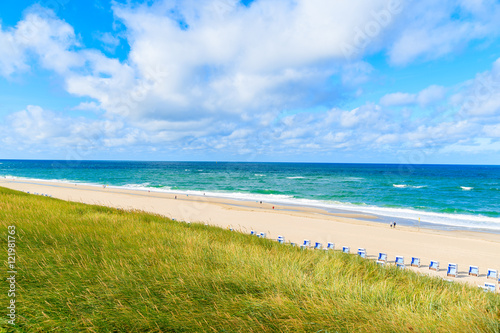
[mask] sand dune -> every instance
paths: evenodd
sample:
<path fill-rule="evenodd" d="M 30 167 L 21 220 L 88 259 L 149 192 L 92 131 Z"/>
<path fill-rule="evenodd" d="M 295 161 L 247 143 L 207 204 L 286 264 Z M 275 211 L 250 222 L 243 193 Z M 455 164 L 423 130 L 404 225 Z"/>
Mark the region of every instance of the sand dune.
<path fill-rule="evenodd" d="M 448 263 L 458 263 L 459 273 L 458 278 L 447 278 L 456 281 L 470 283 L 474 285 L 483 285 L 487 281 L 485 275 L 488 268 L 500 269 L 500 235 L 474 232 L 429 230 L 406 227 L 391 228 L 387 225 L 358 219 L 372 217 L 362 214 L 332 214 L 316 208 L 276 206 L 271 203 L 250 202 L 198 196 L 129 190 L 40 181 L 9 179 L 0 179 L 0 186 L 27 192 L 48 194 L 59 199 L 126 209 L 136 209 L 160 214 L 177 220 L 206 223 L 226 228 L 231 227 L 242 232 L 249 233 L 251 229 L 260 232 L 266 232 L 268 238 L 276 239 L 280 234 L 288 241 L 300 243 L 305 239 L 320 243 L 334 242 L 337 249 L 348 245 L 353 253 L 359 248 L 365 248 L 369 258 L 374 259 L 380 251 L 387 253 L 389 262 L 394 262 L 396 255 L 404 256 L 407 266 L 412 256 L 421 258 L 422 268 L 410 268 L 422 273 L 445 277 Z M 479 266 L 480 277 L 471 277 L 467 275 L 469 265 Z M 441 268 L 439 272 L 429 271 L 428 267 L 430 260 L 440 261 Z"/>

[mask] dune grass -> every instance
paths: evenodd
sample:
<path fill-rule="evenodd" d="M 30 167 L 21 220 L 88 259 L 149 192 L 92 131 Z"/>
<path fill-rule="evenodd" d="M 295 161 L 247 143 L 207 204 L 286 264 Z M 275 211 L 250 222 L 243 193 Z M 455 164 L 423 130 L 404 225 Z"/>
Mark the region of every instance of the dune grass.
<path fill-rule="evenodd" d="M 390 267 L 381 267 L 370 261 L 336 251 L 305 251 L 272 241 L 214 227 L 176 222 L 160 216 L 68 202 L 0 188 L 0 244 L 7 249 L 7 225 L 15 225 L 17 230 L 17 320 L 15 328 L 8 324 L 5 310 L 0 319 L 0 331 L 9 332 L 346 332 L 500 332 L 500 297 L 462 284 L 454 284 Z M 0 296 L 1 309 L 6 309 L 8 285 L 3 281 Z M 2 282 L 7 274 L 5 249 Z"/>

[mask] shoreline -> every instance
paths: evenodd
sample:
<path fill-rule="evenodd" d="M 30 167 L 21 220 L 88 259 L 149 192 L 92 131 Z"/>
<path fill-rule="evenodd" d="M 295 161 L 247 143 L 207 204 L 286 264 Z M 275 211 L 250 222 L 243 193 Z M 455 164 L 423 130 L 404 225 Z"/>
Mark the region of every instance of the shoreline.
<path fill-rule="evenodd" d="M 111 189 L 185 196 L 187 195 L 213 199 L 230 200 L 235 201 L 235 206 L 239 202 L 256 202 L 263 201 L 278 206 L 283 206 L 300 209 L 309 208 L 327 212 L 328 214 L 339 215 L 354 216 L 358 219 L 389 225 L 394 222 L 399 226 L 403 226 L 435 230 L 489 233 L 500 235 L 500 228 L 492 228 L 476 226 L 468 226 L 436 222 L 431 222 L 424 220 L 426 215 L 432 215 L 447 214 L 427 211 L 420 212 L 424 218 L 420 221 L 416 218 L 397 216 L 412 209 L 406 208 L 401 208 L 402 213 L 392 213 L 396 215 L 389 214 L 384 211 L 385 207 L 369 206 L 356 206 L 358 205 L 347 206 L 347 204 L 322 202 L 310 199 L 298 198 L 275 198 L 264 194 L 261 196 L 258 194 L 234 192 L 234 193 L 202 191 L 203 190 L 176 190 L 153 187 L 148 187 L 137 184 L 129 184 L 125 185 L 105 185 L 105 187 Z M 105 184 L 83 182 L 72 180 L 46 179 L 19 177 L 18 176 L 0 176 L 0 180 L 5 180 L 27 182 L 38 182 L 56 184 L 66 184 L 101 188 Z M 458 215 L 454 221 L 460 221 L 463 217 Z M 418 211 L 411 211 L 417 216 Z M 490 217 L 483 216 L 484 219 L 489 219 Z"/>
<path fill-rule="evenodd" d="M 158 214 L 180 221 L 204 223 L 224 228 L 229 228 L 246 233 L 251 230 L 267 233 L 267 238 L 276 239 L 279 235 L 284 236 L 286 241 L 301 244 L 305 238 L 313 242 L 319 242 L 326 246 L 327 242 L 333 242 L 337 250 L 349 245 L 352 253 L 356 253 L 358 248 L 366 248 L 368 259 L 375 259 L 380 251 L 388 254 L 388 263 L 394 263 L 395 256 L 403 256 L 407 268 L 418 272 L 460 282 L 465 282 L 475 286 L 498 281 L 486 280 L 486 269 L 500 269 L 500 263 L 496 255 L 500 252 L 500 234 L 469 231 L 455 231 L 420 228 L 399 225 L 394 229 L 385 224 L 372 221 L 375 217 L 367 214 L 351 213 L 332 213 L 320 208 L 282 205 L 212 197 L 118 188 L 45 181 L 40 180 L 0 179 L 0 186 L 25 192 L 47 194 L 59 199 L 84 203 L 102 205 L 129 210 L 135 209 Z M 459 276 L 455 278 L 445 276 L 448 263 L 458 264 Z M 480 277 L 467 276 L 469 265 L 479 266 Z M 430 260 L 439 260 L 441 270 L 437 272 L 428 270 Z M 421 268 L 408 267 L 412 256 L 421 258 Z"/>

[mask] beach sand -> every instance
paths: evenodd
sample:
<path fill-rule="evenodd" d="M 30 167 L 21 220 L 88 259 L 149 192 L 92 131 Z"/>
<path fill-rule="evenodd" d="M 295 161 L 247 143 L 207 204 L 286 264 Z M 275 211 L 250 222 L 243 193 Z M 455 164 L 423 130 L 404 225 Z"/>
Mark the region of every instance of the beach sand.
<path fill-rule="evenodd" d="M 288 207 L 271 204 L 209 197 L 144 191 L 41 181 L 13 179 L 0 179 L 0 186 L 31 193 L 48 194 L 55 198 L 83 203 L 109 206 L 129 210 L 135 209 L 160 214 L 179 221 L 199 222 L 248 233 L 252 230 L 267 233 L 267 238 L 275 239 L 280 235 L 285 237 L 286 242 L 302 243 L 304 239 L 309 239 L 312 244 L 319 242 L 326 246 L 327 242 L 333 242 L 337 250 L 345 246 L 351 247 L 351 253 L 356 253 L 358 248 L 365 248 L 369 259 L 376 259 L 380 251 L 388 254 L 388 264 L 393 264 L 396 256 L 403 256 L 407 268 L 422 273 L 441 277 L 454 281 L 469 283 L 475 286 L 497 281 L 486 279 L 487 268 L 500 270 L 500 234 L 458 231 L 446 231 L 398 226 L 395 230 L 388 225 L 359 219 L 368 219 L 376 217 L 358 213 L 332 214 L 320 209 L 305 207 Z M 446 277 L 446 270 L 449 263 L 458 264 L 459 274 L 457 278 Z M 469 265 L 479 266 L 480 277 L 468 277 Z M 431 259 L 439 261 L 441 270 L 437 272 L 427 269 Z M 421 261 L 421 268 L 408 267 L 412 257 L 419 257 Z"/>

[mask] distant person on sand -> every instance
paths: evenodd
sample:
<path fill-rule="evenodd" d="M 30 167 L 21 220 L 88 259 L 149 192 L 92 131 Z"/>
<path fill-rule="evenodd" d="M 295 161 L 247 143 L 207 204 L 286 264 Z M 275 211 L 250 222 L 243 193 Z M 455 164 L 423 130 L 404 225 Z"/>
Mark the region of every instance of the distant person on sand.
<path fill-rule="evenodd" d="M 396 222 L 393 222 L 393 227 L 396 228 Z"/>

